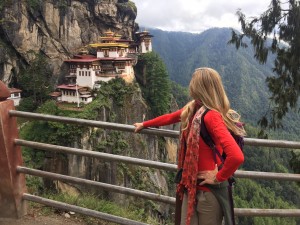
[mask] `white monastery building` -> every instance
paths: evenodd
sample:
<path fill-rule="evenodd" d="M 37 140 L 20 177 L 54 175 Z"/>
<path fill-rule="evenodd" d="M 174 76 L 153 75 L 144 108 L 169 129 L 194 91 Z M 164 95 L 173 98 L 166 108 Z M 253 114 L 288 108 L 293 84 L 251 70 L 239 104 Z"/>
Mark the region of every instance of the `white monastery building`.
<path fill-rule="evenodd" d="M 10 97 L 7 99 L 12 99 L 14 103 L 14 106 L 18 106 L 20 102 L 21 98 L 21 94 L 22 90 L 15 88 L 8 88 L 10 92 Z"/>
<path fill-rule="evenodd" d="M 120 35 L 115 34 L 114 32 L 109 31 L 104 33 L 106 34 L 100 37 L 100 43 L 89 44 L 87 47 L 95 54 L 91 54 L 86 50 L 80 52 L 71 59 L 65 60 L 65 61 L 69 66 L 69 74 L 66 76 L 67 84 L 57 86 L 58 92 L 51 93 L 50 95 L 60 101 L 74 103 L 82 103 L 86 104 L 92 101 L 93 97 L 90 90 L 100 88 L 99 82 L 102 81 L 106 82 L 117 77 L 122 77 L 125 81 L 130 82 L 134 79 L 134 72 L 133 67 L 136 63 L 138 54 L 148 53 L 152 51 L 152 44 L 151 39 L 153 36 L 146 31 L 136 33 L 137 42 L 130 40 L 122 39 Z"/>

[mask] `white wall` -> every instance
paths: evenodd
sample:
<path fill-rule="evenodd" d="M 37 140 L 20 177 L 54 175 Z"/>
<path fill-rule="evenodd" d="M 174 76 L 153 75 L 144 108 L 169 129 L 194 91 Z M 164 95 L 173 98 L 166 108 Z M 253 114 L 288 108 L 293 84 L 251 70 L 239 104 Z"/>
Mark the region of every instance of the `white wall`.
<path fill-rule="evenodd" d="M 99 51 L 97 51 L 97 58 L 103 58 L 104 57 L 104 53 Z"/>
<path fill-rule="evenodd" d="M 96 80 L 95 72 L 92 68 L 88 69 L 84 68 L 77 68 L 77 79 L 76 81 L 79 86 L 87 86 L 93 89 L 94 83 Z M 82 75 L 79 75 L 80 74 Z"/>
<path fill-rule="evenodd" d="M 14 103 L 14 106 L 18 106 L 20 102 L 21 98 L 21 93 L 11 93 L 11 96 L 7 98 L 9 99 L 12 99 Z"/>

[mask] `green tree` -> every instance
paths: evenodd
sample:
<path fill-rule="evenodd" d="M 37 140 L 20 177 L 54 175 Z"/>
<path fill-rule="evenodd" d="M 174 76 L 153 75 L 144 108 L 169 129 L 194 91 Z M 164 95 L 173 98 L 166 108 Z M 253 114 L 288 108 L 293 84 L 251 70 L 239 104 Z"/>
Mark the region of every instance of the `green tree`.
<path fill-rule="evenodd" d="M 18 83 L 23 91 L 23 97 L 32 97 L 32 104 L 39 105 L 49 98 L 48 94 L 54 89 L 51 87 L 52 83 L 51 80 L 52 76 L 52 72 L 45 56 L 41 55 L 37 55 L 28 68 L 21 70 L 18 76 Z"/>
<path fill-rule="evenodd" d="M 235 44 L 237 49 L 240 47 L 249 47 L 243 40 L 244 36 L 250 38 L 251 44 L 254 48 L 255 52 L 254 57 L 262 64 L 267 62 L 269 53 L 275 54 L 274 66 L 273 70 L 276 74 L 266 79 L 268 87 L 272 94 L 271 99 L 272 104 L 270 118 L 267 114 L 260 119 L 259 124 L 263 129 L 267 127 L 275 129 L 281 126 L 281 122 L 283 118 L 289 110 L 297 108 L 300 91 L 300 2 L 297 0 L 289 0 L 283 3 L 278 0 L 272 0 L 268 9 L 258 17 L 248 19 L 239 9 L 237 13 L 242 30 L 241 35 L 232 30 L 232 37 L 229 43 Z M 299 155 L 295 152 L 290 163 L 295 172 L 299 170 Z M 262 130 L 259 135 L 264 135 L 264 131 Z M 270 42 L 268 36 L 273 36 Z"/>
<path fill-rule="evenodd" d="M 300 89 L 300 14 L 300 5 L 298 0 L 289 0 L 283 3 L 278 0 L 272 0 L 268 9 L 258 17 L 247 18 L 239 9 L 237 13 L 241 25 L 242 33 L 232 32 L 232 39 L 228 42 L 236 45 L 236 48 L 249 46 L 243 40 L 244 36 L 250 38 L 253 47 L 255 52 L 254 57 L 262 64 L 266 63 L 269 53 L 274 54 L 275 56 L 273 72 L 275 72 L 275 76 L 269 76 L 266 80 L 268 87 L 272 94 L 271 98 L 271 112 L 267 114 L 259 122 L 262 128 L 268 127 L 275 129 L 281 126 L 282 119 L 291 108 L 296 108 Z M 271 42 L 268 37 L 272 37 Z"/>
<path fill-rule="evenodd" d="M 171 84 L 172 91 L 172 95 L 174 96 L 179 107 L 180 108 L 182 108 L 190 99 L 188 91 L 188 88 L 184 87 L 179 84 L 172 81 Z"/>
<path fill-rule="evenodd" d="M 152 112 L 154 116 L 158 116 L 163 114 L 169 111 L 170 106 L 171 94 L 171 88 L 169 76 L 165 65 L 159 55 L 153 52 L 150 52 L 140 56 L 139 61 L 136 67 L 136 72 L 140 78 L 138 80 L 141 85 L 144 97 L 150 106 Z"/>

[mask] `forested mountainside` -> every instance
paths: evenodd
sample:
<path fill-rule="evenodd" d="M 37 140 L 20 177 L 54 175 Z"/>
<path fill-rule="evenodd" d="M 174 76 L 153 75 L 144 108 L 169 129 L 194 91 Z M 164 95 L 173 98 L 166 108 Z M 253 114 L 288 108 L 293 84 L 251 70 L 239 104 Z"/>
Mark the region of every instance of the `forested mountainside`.
<path fill-rule="evenodd" d="M 229 98 L 233 108 L 240 112 L 244 120 L 252 125 L 257 126 L 257 121 L 267 112 L 269 104 L 268 99 L 270 95 L 265 83 L 266 76 L 272 76 L 272 58 L 264 65 L 259 64 L 253 57 L 254 53 L 252 47 L 236 49 L 234 45 L 227 44 L 231 37 L 231 29 L 227 28 L 214 28 L 205 31 L 199 34 L 180 32 L 169 32 L 156 29 L 147 29 L 154 35 L 153 42 L 153 48 L 162 58 L 166 64 L 171 80 L 184 86 L 188 86 L 191 75 L 196 67 L 211 67 L 217 70 L 221 75 Z M 291 112 L 283 122 L 284 130 L 288 131 L 292 136 L 287 139 L 295 139 L 294 134 L 300 133 L 300 118 L 299 113 Z"/>

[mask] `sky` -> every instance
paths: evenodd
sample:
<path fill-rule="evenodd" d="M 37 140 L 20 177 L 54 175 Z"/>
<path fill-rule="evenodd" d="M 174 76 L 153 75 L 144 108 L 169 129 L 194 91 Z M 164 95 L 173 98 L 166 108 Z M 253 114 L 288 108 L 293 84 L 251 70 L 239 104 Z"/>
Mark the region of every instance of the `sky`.
<path fill-rule="evenodd" d="M 254 16 L 258 16 L 267 9 L 272 0 L 131 0 L 136 4 L 137 10 L 137 16 L 136 21 L 139 25 L 141 30 L 145 29 L 145 27 L 156 28 L 167 31 L 177 31 L 199 33 L 210 28 L 217 27 L 229 27 L 240 30 L 240 25 L 236 13 L 238 9 L 241 9 L 244 14 L 248 17 Z"/>

